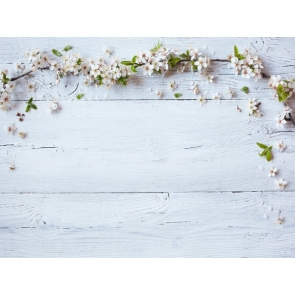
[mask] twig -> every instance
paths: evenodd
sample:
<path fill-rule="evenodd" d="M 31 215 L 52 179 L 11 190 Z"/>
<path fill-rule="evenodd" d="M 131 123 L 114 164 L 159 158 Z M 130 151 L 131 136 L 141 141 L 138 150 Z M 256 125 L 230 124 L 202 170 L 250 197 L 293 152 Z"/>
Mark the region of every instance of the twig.
<path fill-rule="evenodd" d="M 30 74 L 34 72 L 34 71 L 31 70 L 23 74 L 16 77 L 11 78 L 10 81 L 15 81 Z M 227 59 L 213 59 L 210 61 L 215 62 L 229 62 L 229 60 Z M 292 122 L 292 123 L 295 128 L 295 122 L 291 114 L 291 113 L 288 114 L 289 118 L 287 118 L 287 120 Z M 49 66 L 45 66 L 47 67 L 40 68 L 37 70 L 49 70 L 50 67 Z M 269 78 L 271 77 L 267 75 L 263 73 L 262 73 L 262 78 Z M 183 62 L 189 62 L 189 60 L 181 60 L 176 64 Z M 78 84 L 76 88 L 71 94 L 75 92 L 77 90 L 79 83 Z M 285 101 L 283 105 L 287 107 L 287 103 Z M 145 65 L 143 64 L 136 64 L 140 66 Z"/>
<path fill-rule="evenodd" d="M 286 114 L 290 117 L 285 119 L 288 121 L 291 121 L 294 127 L 295 127 L 295 122 L 291 114 L 291 113 Z M 288 107 L 287 103 L 285 102 L 283 103 L 285 107 Z"/>
<path fill-rule="evenodd" d="M 78 83 L 74 91 L 71 92 L 68 96 L 72 94 L 78 89 L 79 83 Z"/>
<path fill-rule="evenodd" d="M 12 81 L 12 82 L 17 80 L 21 78 L 26 76 L 27 75 L 32 74 L 30 73 L 35 72 L 31 70 L 23 74 L 16 77 L 11 78 L 10 81 Z M 49 70 L 49 66 L 45 66 L 47 67 L 40 68 L 37 70 Z"/>

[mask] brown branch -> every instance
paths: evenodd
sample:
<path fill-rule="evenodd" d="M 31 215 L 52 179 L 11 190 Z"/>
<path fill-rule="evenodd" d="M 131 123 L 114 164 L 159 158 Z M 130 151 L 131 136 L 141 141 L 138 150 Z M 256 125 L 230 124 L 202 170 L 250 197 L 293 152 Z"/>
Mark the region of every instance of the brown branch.
<path fill-rule="evenodd" d="M 30 74 L 34 72 L 34 71 L 31 70 L 23 74 L 16 77 L 11 78 L 10 81 L 12 81 L 12 82 L 17 80 L 23 77 L 25 77 L 25 76 Z M 49 70 L 49 66 L 45 66 L 47 67 L 40 68 L 37 70 Z"/>
<path fill-rule="evenodd" d="M 294 127 L 295 127 L 295 122 L 291 114 L 292 113 L 288 113 L 285 117 L 285 118 L 287 121 L 291 121 Z M 288 107 L 287 103 L 285 102 L 283 103 L 285 107 Z M 289 118 L 286 118 L 286 116 L 289 116 Z"/>
<path fill-rule="evenodd" d="M 30 74 L 34 72 L 34 71 L 31 70 L 23 74 L 16 77 L 11 78 L 10 81 L 15 81 Z M 210 61 L 215 62 L 229 62 L 229 60 L 227 59 L 213 59 Z M 288 115 L 290 117 L 286 119 L 289 121 L 291 121 L 295 128 L 295 122 L 290 112 Z M 47 67 L 40 68 L 37 70 L 49 70 L 50 67 L 49 66 L 45 66 Z M 266 75 L 267 74 L 262 73 L 262 78 L 270 78 L 270 76 Z M 189 62 L 189 60 L 181 60 L 176 64 L 183 62 Z M 76 88 L 71 94 L 76 91 L 79 84 L 79 82 Z M 136 64 L 140 66 L 145 65 L 143 64 Z M 288 106 L 286 105 L 288 104 L 284 103 L 285 106 Z"/>

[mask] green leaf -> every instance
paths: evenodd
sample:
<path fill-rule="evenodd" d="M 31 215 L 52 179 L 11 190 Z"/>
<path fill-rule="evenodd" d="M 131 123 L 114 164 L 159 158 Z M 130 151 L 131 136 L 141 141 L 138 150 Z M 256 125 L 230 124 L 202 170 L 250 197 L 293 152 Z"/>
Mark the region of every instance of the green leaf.
<path fill-rule="evenodd" d="M 267 161 L 271 161 L 272 157 L 271 150 L 272 150 L 272 146 L 269 146 L 269 147 L 261 143 L 256 142 L 256 143 L 259 147 L 263 149 L 263 150 L 260 154 L 259 152 L 259 156 L 263 157 L 264 156 L 265 156 Z"/>
<path fill-rule="evenodd" d="M 249 92 L 249 88 L 246 86 L 245 86 L 241 88 L 241 91 L 245 92 L 247 95 Z"/>
<path fill-rule="evenodd" d="M 82 93 L 78 94 L 76 96 L 77 99 L 80 99 L 84 97 L 84 94 Z"/>
<path fill-rule="evenodd" d="M 187 59 L 189 57 L 184 53 L 183 53 L 179 56 L 183 59 Z"/>
<path fill-rule="evenodd" d="M 131 61 L 122 61 L 121 64 L 128 66 L 134 65 L 133 64 L 133 62 Z"/>
<path fill-rule="evenodd" d="M 63 75 L 61 74 L 58 75 L 60 76 L 58 77 L 63 78 Z"/>
<path fill-rule="evenodd" d="M 154 45 L 156 46 L 149 51 L 154 52 L 155 52 L 159 50 L 161 47 L 162 46 L 160 42 L 158 40 L 158 43 Z"/>
<path fill-rule="evenodd" d="M 30 102 L 29 106 L 34 109 L 35 109 L 36 111 L 37 107 L 35 104 L 31 103 Z"/>
<path fill-rule="evenodd" d="M 77 61 L 77 65 L 81 65 L 81 64 L 82 61 L 80 57 Z"/>
<path fill-rule="evenodd" d="M 67 45 L 63 50 L 63 51 L 67 51 L 66 52 L 72 49 L 73 48 L 69 45 Z"/>
<path fill-rule="evenodd" d="M 137 56 L 135 55 L 132 59 L 132 63 L 136 63 Z"/>
<path fill-rule="evenodd" d="M 176 93 L 173 95 L 177 98 L 181 97 L 183 95 L 180 93 Z"/>
<path fill-rule="evenodd" d="M 127 85 L 127 81 L 130 76 L 122 77 L 122 75 L 119 79 L 118 77 L 117 83 L 123 85 L 121 86 L 126 86 Z"/>
<path fill-rule="evenodd" d="M 264 149 L 269 148 L 267 146 L 261 143 L 256 142 L 256 143 L 260 148 Z"/>
<path fill-rule="evenodd" d="M 279 84 L 277 88 L 277 93 L 282 93 L 283 92 L 283 88 L 282 84 Z"/>
<path fill-rule="evenodd" d="M 8 79 L 5 73 L 2 73 L 2 82 L 5 83 L 9 82 L 10 81 L 9 77 Z"/>
<path fill-rule="evenodd" d="M 239 60 L 244 59 L 244 56 L 243 55 L 239 53 L 238 47 L 235 45 L 234 48 L 234 56 L 238 58 Z"/>
<path fill-rule="evenodd" d="M 271 161 L 272 157 L 271 151 L 269 150 L 267 150 L 266 154 L 266 158 L 268 162 Z"/>
<path fill-rule="evenodd" d="M 58 50 L 54 49 L 52 49 L 52 53 L 59 57 L 63 56 L 62 55 Z"/>
<path fill-rule="evenodd" d="M 168 65 L 169 63 L 170 67 L 173 67 L 177 65 L 179 61 L 180 63 L 181 59 L 182 58 L 170 56 L 169 60 L 168 58 Z"/>
<path fill-rule="evenodd" d="M 36 111 L 37 107 L 33 102 L 33 97 L 31 97 L 28 101 L 27 103 L 26 112 L 30 111 L 31 108 L 35 109 Z"/>
<path fill-rule="evenodd" d="M 264 157 L 262 156 L 266 156 L 265 155 L 268 150 L 266 148 L 265 151 L 264 149 L 262 153 L 259 153 L 259 156 Z"/>
<path fill-rule="evenodd" d="M 237 58 L 239 55 L 239 51 L 237 46 L 235 44 L 234 47 L 234 54 Z"/>
<path fill-rule="evenodd" d="M 130 69 L 131 69 L 132 72 L 136 73 L 137 71 L 134 65 L 132 65 Z"/>
<path fill-rule="evenodd" d="M 288 93 L 286 92 L 281 92 L 283 93 L 278 93 L 278 98 L 280 102 L 287 100 L 288 96 Z"/>

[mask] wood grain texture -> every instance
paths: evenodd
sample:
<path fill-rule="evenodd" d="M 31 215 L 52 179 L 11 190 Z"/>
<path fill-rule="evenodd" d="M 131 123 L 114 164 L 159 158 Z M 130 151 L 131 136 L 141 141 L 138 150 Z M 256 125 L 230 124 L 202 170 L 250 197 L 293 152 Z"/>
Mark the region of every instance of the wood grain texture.
<path fill-rule="evenodd" d="M 86 57 L 96 58 L 103 57 L 103 46 L 107 45 L 114 51 L 113 56 L 129 61 L 138 52 L 152 48 L 160 40 L 165 46 L 182 50 L 195 46 L 213 58 L 225 59 L 228 54 L 233 52 L 233 45 L 236 44 L 242 51 L 245 46 L 251 46 L 261 56 L 265 67 L 263 71 L 266 75 L 278 74 L 295 76 L 295 54 L 292 49 L 295 43 L 294 38 L 159 38 L 51 38 L 1 38 L 0 43 L 1 60 L 0 65 L 9 69 L 13 72 L 13 62 L 20 60 L 27 63 L 23 56 L 26 51 L 33 48 L 38 48 L 49 53 L 50 57 L 58 58 L 51 53 L 52 48 L 61 49 L 70 43 L 73 47 L 72 52 L 77 52 Z M 156 99 L 155 90 L 161 90 L 164 94 L 164 99 L 174 99 L 172 92 L 167 89 L 167 83 L 173 79 L 180 87 L 176 90 L 183 94 L 182 99 L 196 99 L 195 95 L 189 89 L 191 80 L 200 85 L 200 90 L 204 92 L 213 92 L 218 91 L 223 95 L 223 99 L 230 99 L 226 94 L 229 86 L 238 93 L 236 99 L 242 99 L 246 97 L 240 92 L 240 88 L 246 85 L 250 86 L 250 94 L 268 100 L 272 96 L 267 84 L 267 78 L 254 83 L 240 77 L 236 77 L 233 70 L 228 68 L 228 63 L 212 62 L 212 73 L 215 77 L 215 83 L 209 85 L 197 75 L 191 73 L 177 74 L 173 71 L 165 77 L 157 76 L 143 78 L 141 72 L 132 78 L 128 87 L 116 86 L 107 91 L 103 88 L 91 87 L 87 88 L 80 83 L 85 79 L 81 77 L 65 77 L 59 86 L 53 85 L 55 80 L 54 75 L 48 71 L 40 72 L 30 79 L 36 83 L 38 91 L 35 95 L 36 100 L 47 100 L 51 98 L 62 100 L 75 99 L 76 94 L 82 92 L 86 94 L 84 100 L 129 99 Z M 26 80 L 22 80 L 17 82 L 18 86 L 15 96 L 15 100 L 28 100 L 24 92 Z M 78 90 L 71 94 L 78 86 Z M 153 92 L 147 92 L 151 88 Z"/>
<path fill-rule="evenodd" d="M 137 194 L 33 194 L 1 195 L 0 209 L 1 219 L 0 235 L 1 239 L 0 250 L 1 255 L 7 257 L 105 257 L 292 257 L 294 253 L 295 202 L 292 193 L 189 193 L 169 194 L 165 193 Z M 285 224 L 280 225 L 276 224 L 279 209 L 286 218 Z M 268 215 L 270 219 L 263 219 L 264 214 Z M 273 207 L 273 211 L 268 210 L 269 205 Z"/>
<path fill-rule="evenodd" d="M 201 107 L 194 101 L 100 102 L 79 102 L 65 102 L 61 103 L 62 111 L 58 114 L 46 115 L 48 103 L 38 102 L 39 110 L 28 114 L 25 121 L 17 125 L 18 129 L 29 132 L 25 140 L 5 134 L 4 130 L 0 132 L 6 140 L 0 149 L 5 164 L 0 167 L 4 186 L 2 191 L 7 193 L 26 192 L 156 192 L 221 191 L 258 191 L 275 189 L 274 180 L 266 176 L 272 164 L 280 167 L 280 177 L 291 179 L 295 172 L 293 163 L 294 141 L 294 127 L 286 128 L 283 133 L 276 130 L 273 111 L 278 103 L 271 101 L 263 107 L 267 115 L 262 118 L 256 118 L 247 123 L 246 102 L 239 106 L 244 109 L 243 113 L 236 112 L 236 102 L 230 101 L 219 104 L 211 103 Z M 273 149 L 274 160 L 271 164 L 258 156 L 260 150 L 255 141 L 273 143 L 282 138 L 289 147 L 283 154 Z M 8 174 L 7 170 L 11 161 L 16 163 L 16 170 Z M 286 190 L 295 190 L 295 184 L 291 181 Z M 266 171 L 259 171 L 260 164 L 264 166 Z M 9 124 L 10 116 L 3 121 Z"/>
<path fill-rule="evenodd" d="M 31 79 L 37 83 L 37 93 L 25 92 L 26 78 L 17 82 L 12 112 L 0 112 L 1 126 L 14 123 L 18 130 L 28 132 L 25 139 L 9 135 L 0 127 L 0 257 L 295 257 L 294 234 L 295 215 L 294 208 L 295 175 L 294 152 L 295 129 L 289 122 L 284 129 L 276 129 L 274 118 L 284 106 L 273 99 L 265 78 L 256 83 L 237 76 L 225 64 L 216 62 L 211 66 L 216 83 L 209 84 L 191 73 L 177 74 L 173 72 L 165 77 L 143 77 L 140 73 L 133 77 L 128 87 L 115 86 L 111 90 L 82 86 L 82 78 L 66 77 L 59 86 L 53 85 L 54 77 L 49 71 L 37 72 Z M 165 46 L 183 49 L 193 46 L 206 51 L 213 58 L 225 58 L 233 49 L 234 43 L 241 48 L 247 45 L 254 47 L 264 62 L 264 73 L 295 77 L 295 38 L 159 38 Z M 36 48 L 50 52 L 52 48 L 60 49 L 69 44 L 74 47 L 73 52 L 79 52 L 86 57 L 101 57 L 103 45 L 108 45 L 121 59 L 129 59 L 137 52 L 151 48 L 158 38 L 42 38 L 0 38 L 0 67 L 13 69 L 13 62 L 20 60 L 27 49 Z M 283 153 L 273 150 L 274 159 L 271 164 L 258 156 L 257 142 L 273 145 L 281 139 L 288 147 Z M 261 102 L 262 118 L 247 117 L 247 99 L 254 97 Z M 29 96 L 34 96 L 38 110 L 27 113 L 24 122 L 18 122 L 14 112 L 23 112 Z M 198 85 L 202 93 L 207 92 L 208 103 L 201 107 L 190 89 L 192 80 Z M 166 83 L 175 80 L 183 96 L 176 100 Z M 289 181 L 285 191 L 279 192 L 275 189 L 274 179 L 283 178 Z M 48 106 L 52 100 L 57 100 L 61 109 L 55 113 L 48 113 Z M 268 178 L 267 173 L 271 165 L 279 169 L 277 178 Z M 218 90 L 223 96 L 220 104 L 211 100 L 211 94 Z M 275 224 L 280 209 L 286 221 L 281 225 Z M 229 86 L 237 92 L 236 98 L 229 98 L 226 94 Z M 246 85 L 251 89 L 248 96 L 239 90 Z M 155 97 L 155 89 L 164 92 L 162 100 Z M 75 96 L 84 92 L 84 98 L 79 102 Z M 12 162 L 16 167 L 15 171 L 8 172 Z M 295 109 L 294 99 L 289 106 Z M 236 110 L 237 105 L 242 109 L 241 113 Z M 270 205 L 274 211 L 267 211 Z M 269 219 L 262 218 L 265 213 Z"/>

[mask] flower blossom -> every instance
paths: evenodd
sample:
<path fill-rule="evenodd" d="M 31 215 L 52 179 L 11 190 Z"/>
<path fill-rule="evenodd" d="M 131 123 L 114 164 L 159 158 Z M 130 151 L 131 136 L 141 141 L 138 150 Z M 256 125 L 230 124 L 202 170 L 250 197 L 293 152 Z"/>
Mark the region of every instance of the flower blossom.
<path fill-rule="evenodd" d="M 231 54 L 227 56 L 227 58 L 230 62 L 229 67 L 235 70 L 235 74 L 241 74 L 242 76 L 243 77 L 248 79 L 253 78 L 255 82 L 259 79 L 261 79 L 262 75 L 261 71 L 263 67 L 262 62 L 257 55 L 253 54 L 250 49 L 251 48 L 246 48 L 244 52 L 242 54 L 240 53 L 236 53 L 237 48 L 235 46 L 235 54 L 234 56 Z"/>

